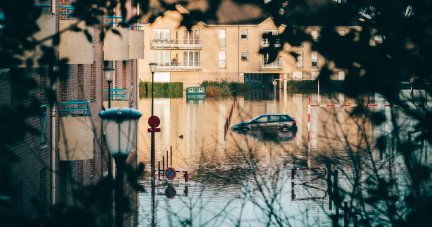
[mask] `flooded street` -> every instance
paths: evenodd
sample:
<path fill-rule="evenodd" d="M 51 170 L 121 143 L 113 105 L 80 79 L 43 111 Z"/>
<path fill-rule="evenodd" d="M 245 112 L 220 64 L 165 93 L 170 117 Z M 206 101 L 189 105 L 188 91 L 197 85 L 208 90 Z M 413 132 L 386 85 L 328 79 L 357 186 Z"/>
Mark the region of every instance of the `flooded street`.
<path fill-rule="evenodd" d="M 269 222 L 276 225 L 311 226 L 331 226 L 331 219 L 327 217 L 336 211 L 329 209 L 325 170 L 319 167 L 325 167 L 326 160 L 333 159 L 339 160 L 333 168 L 343 169 L 349 174 L 340 180 L 340 187 L 349 189 L 351 185 L 344 179 L 349 177 L 351 166 L 349 151 L 356 151 L 357 155 L 372 156 L 378 159 L 381 154 L 373 149 L 377 137 L 392 130 L 386 123 L 377 128 L 368 121 L 365 114 L 356 117 L 350 114 L 359 102 L 348 98 L 339 93 L 318 95 L 314 93 L 285 93 L 281 90 L 276 94 L 267 90 L 255 90 L 249 94 L 232 98 L 207 98 L 203 100 L 188 100 L 184 97 L 178 98 L 154 98 L 154 112 L 161 120 L 161 132 L 156 134 L 156 170 L 159 162 L 166 161 L 166 154 L 172 147 L 172 166 L 177 170 L 188 171 L 190 185 L 174 186 L 175 196 L 172 188 L 163 185 L 156 187 L 153 198 L 148 180 L 141 181 L 147 191 L 139 195 L 138 206 L 138 226 L 262 226 Z M 298 126 L 297 132 L 263 134 L 257 133 L 238 134 L 231 130 L 232 125 L 249 120 L 259 115 L 268 113 L 279 113 L 288 114 L 295 118 Z M 150 135 L 147 131 L 148 125 L 147 120 L 151 112 L 151 98 L 141 98 L 139 104 L 139 109 L 144 114 L 139 124 L 139 161 L 146 164 L 146 170 L 150 170 Z M 364 104 L 379 104 L 383 106 L 366 107 L 367 111 L 384 111 L 384 102 L 378 96 L 372 95 L 360 101 Z M 315 168 L 317 171 L 298 170 L 292 175 L 292 168 Z M 306 181 L 311 181 L 305 185 L 296 185 L 292 189 L 292 182 L 299 184 Z M 176 174 L 180 177 L 180 182 L 184 182 L 181 172 Z"/>

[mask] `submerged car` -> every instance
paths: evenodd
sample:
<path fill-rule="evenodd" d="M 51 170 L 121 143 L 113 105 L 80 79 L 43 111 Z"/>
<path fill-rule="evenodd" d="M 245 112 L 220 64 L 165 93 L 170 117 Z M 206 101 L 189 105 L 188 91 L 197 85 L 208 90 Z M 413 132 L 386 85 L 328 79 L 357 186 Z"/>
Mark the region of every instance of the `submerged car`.
<path fill-rule="evenodd" d="M 261 130 L 277 130 L 281 132 L 288 132 L 292 131 L 293 132 L 297 131 L 296 119 L 287 114 L 264 114 L 258 116 L 247 122 L 244 122 L 233 125 L 232 130 L 234 131 L 238 131 Z"/>

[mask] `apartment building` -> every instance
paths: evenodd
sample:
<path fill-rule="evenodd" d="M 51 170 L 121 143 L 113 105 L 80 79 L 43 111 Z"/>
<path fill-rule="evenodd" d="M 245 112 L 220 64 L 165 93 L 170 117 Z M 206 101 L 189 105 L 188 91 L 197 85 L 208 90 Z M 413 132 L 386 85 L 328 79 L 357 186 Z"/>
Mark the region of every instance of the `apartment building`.
<path fill-rule="evenodd" d="M 190 32 L 184 26 L 179 27 L 182 15 L 190 13 L 187 8 L 177 4 L 176 10 L 167 11 L 164 15 L 150 24 L 142 25 L 145 32 L 144 44 L 145 54 L 144 59 L 139 60 L 139 78 L 143 81 L 151 81 L 151 75 L 148 65 L 152 61 L 158 64 L 154 78 L 154 82 L 183 82 L 185 87 L 196 86 L 204 80 L 219 80 L 224 79 L 231 81 L 245 82 L 257 87 L 270 87 L 274 79 L 287 79 L 308 80 L 317 78 L 322 67 L 326 63 L 326 59 L 317 52 L 313 50 L 311 42 L 303 42 L 294 47 L 285 43 L 274 62 L 269 62 L 269 54 L 259 54 L 260 49 L 270 46 L 268 39 L 263 39 L 263 34 L 277 35 L 283 33 L 287 26 L 283 25 L 276 27 L 271 17 L 267 16 L 257 8 L 251 8 L 240 16 L 256 23 L 241 23 L 241 20 L 231 20 L 224 18 L 213 24 L 208 24 L 201 22 L 193 26 Z M 218 11 L 229 11 L 223 15 L 231 17 L 240 13 L 242 6 L 235 6 L 239 9 L 232 9 L 233 5 L 227 4 L 231 1 L 224 1 Z M 321 28 L 320 26 L 297 27 L 311 35 L 314 39 L 318 39 Z M 343 26 L 333 28 L 342 36 L 349 33 L 351 29 L 360 30 L 359 26 Z M 330 64 L 333 74 L 332 79 L 343 80 L 346 73 Z M 291 52 L 297 53 L 296 59 Z M 187 5 L 193 9 L 195 5 Z M 249 18 L 255 16 L 255 21 Z M 281 89 L 284 83 L 279 83 Z"/>
<path fill-rule="evenodd" d="M 21 215 L 29 219 L 39 218 L 41 208 L 34 204 L 39 204 L 44 207 L 61 203 L 73 206 L 79 205 L 72 191 L 81 187 L 97 183 L 108 174 L 108 152 L 99 114 L 107 104 L 107 83 L 104 77 L 103 68 L 116 68 L 113 84 L 115 95 L 112 102 L 112 107 L 119 106 L 137 108 L 138 88 L 137 58 L 143 58 L 143 48 L 135 48 L 134 44 L 142 44 L 143 32 L 136 27 L 120 29 L 123 38 L 106 31 L 104 42 L 99 39 L 104 25 L 117 26 L 117 17 L 100 16 L 100 23 L 90 27 L 81 22 L 77 26 L 91 36 L 92 42 L 88 42 L 88 36 L 83 32 L 68 31 L 61 33 L 59 43 L 54 54 L 60 59 L 68 58 L 67 65 L 51 69 L 37 62 L 42 55 L 41 48 L 27 52 L 17 57 L 25 61 L 31 58 L 35 63 L 31 68 L 20 65 L 1 70 L 0 106 L 5 110 L 20 114 L 18 107 L 29 105 L 34 97 L 41 102 L 40 110 L 26 119 L 26 124 L 40 132 L 38 134 L 27 130 L 22 139 L 9 147 L 18 159 L 10 165 L 8 186 L 11 190 L 9 195 L 2 191 L 0 195 L 11 206 L 10 210 L 1 210 L 2 214 Z M 71 15 L 74 9 L 72 5 L 73 0 L 35 0 L 35 10 L 41 10 L 42 14 L 36 22 L 40 30 L 33 35 L 38 40 L 51 36 L 77 22 Z M 31 97 L 24 97 L 19 94 L 29 88 L 22 88 L 22 82 L 26 79 L 33 79 L 37 87 L 29 89 Z M 51 106 L 46 95 L 46 88 L 53 88 L 58 102 Z M 51 70 L 60 72 L 63 78 L 52 84 L 48 75 Z M 136 146 L 126 162 L 135 166 L 137 161 L 137 151 Z M 138 12 L 127 1 L 132 14 Z M 52 45 L 53 41 L 48 41 L 43 44 Z M 16 75 L 21 75 L 23 79 L 17 79 Z M 129 46 L 134 50 L 141 51 L 129 51 Z M 9 130 L 17 130 L 13 127 Z"/>

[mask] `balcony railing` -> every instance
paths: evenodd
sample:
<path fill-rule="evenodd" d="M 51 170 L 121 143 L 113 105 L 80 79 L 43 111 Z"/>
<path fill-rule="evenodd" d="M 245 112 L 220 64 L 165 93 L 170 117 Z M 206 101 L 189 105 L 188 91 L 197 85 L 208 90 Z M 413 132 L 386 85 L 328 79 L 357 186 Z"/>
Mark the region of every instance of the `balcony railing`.
<path fill-rule="evenodd" d="M 222 69 L 226 68 L 226 60 L 219 60 L 219 68 L 223 68 Z"/>
<path fill-rule="evenodd" d="M 65 117 L 68 117 L 69 114 L 72 114 L 73 117 L 78 116 L 89 116 L 90 114 L 89 101 L 83 100 L 69 100 L 66 102 L 60 102 L 60 107 L 59 111 L 64 114 Z"/>
<path fill-rule="evenodd" d="M 125 101 L 126 93 L 126 89 L 111 89 L 111 94 L 110 96 L 112 101 Z M 107 98 L 108 98 L 108 90 L 104 90 L 104 97 Z"/>
<path fill-rule="evenodd" d="M 262 71 L 270 71 L 283 70 L 284 68 L 282 63 L 283 62 L 279 60 L 271 63 L 268 63 L 260 62 L 259 70 Z"/>
<path fill-rule="evenodd" d="M 171 62 L 154 62 L 157 63 L 156 71 L 201 71 L 203 68 L 203 62 L 198 61 L 188 62 L 184 62 L 175 61 Z"/>
<path fill-rule="evenodd" d="M 270 43 L 268 39 L 263 39 L 261 40 L 260 41 L 260 48 L 265 48 L 270 46 Z M 281 43 L 279 39 L 276 39 L 274 45 L 273 43 L 274 48 L 278 48 L 281 47 Z"/>
<path fill-rule="evenodd" d="M 226 38 L 219 38 L 219 47 L 226 47 Z"/>
<path fill-rule="evenodd" d="M 36 8 L 37 7 L 40 7 L 41 8 L 41 12 L 44 13 L 50 13 L 50 6 L 51 8 L 50 1 L 48 0 L 39 0 L 41 1 L 37 1 L 41 3 L 35 3 Z"/>
<path fill-rule="evenodd" d="M 46 105 L 42 105 L 41 107 L 40 105 L 40 119 L 41 131 L 40 140 L 40 144 L 45 144 L 47 141 L 47 137 L 46 128 L 47 116 Z"/>
<path fill-rule="evenodd" d="M 71 18 L 73 20 L 76 18 L 69 16 L 72 15 L 72 11 L 74 10 L 74 6 L 60 6 L 60 10 L 64 12 L 62 12 L 58 14 L 63 15 L 66 17 L 63 19 L 68 20 Z"/>
<path fill-rule="evenodd" d="M 171 40 L 165 39 L 155 39 L 151 40 L 151 48 L 154 49 L 203 49 L 203 40 L 192 39 L 188 40 L 179 40 L 175 39 Z"/>

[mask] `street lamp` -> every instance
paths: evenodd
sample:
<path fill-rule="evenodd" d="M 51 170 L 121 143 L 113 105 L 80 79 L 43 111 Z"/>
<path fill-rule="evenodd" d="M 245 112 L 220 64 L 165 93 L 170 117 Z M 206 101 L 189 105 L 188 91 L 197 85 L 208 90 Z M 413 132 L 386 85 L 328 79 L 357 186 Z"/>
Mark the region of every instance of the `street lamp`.
<path fill-rule="evenodd" d="M 152 132 L 151 135 L 151 173 L 152 183 L 154 179 L 155 163 L 155 151 L 154 136 L 154 132 Z M 151 115 L 153 118 L 154 114 L 154 73 L 156 70 L 156 68 L 157 64 L 152 62 L 153 63 L 149 63 L 150 70 L 152 74 L 152 90 L 151 95 L 152 93 Z"/>
<path fill-rule="evenodd" d="M 109 152 L 114 158 L 116 163 L 117 173 L 115 180 L 115 227 L 123 227 L 123 203 L 123 183 L 124 179 L 123 174 L 125 161 L 132 150 L 135 144 L 138 120 L 143 114 L 137 110 L 129 108 L 110 108 L 112 109 L 105 110 L 99 113 L 104 125 L 107 144 Z"/>
<path fill-rule="evenodd" d="M 111 84 L 113 80 L 114 76 L 114 68 L 105 68 L 103 69 L 105 78 L 108 84 L 108 109 L 111 108 Z M 113 179 L 112 168 L 112 159 L 110 154 L 108 154 L 108 176 L 110 180 Z"/>

